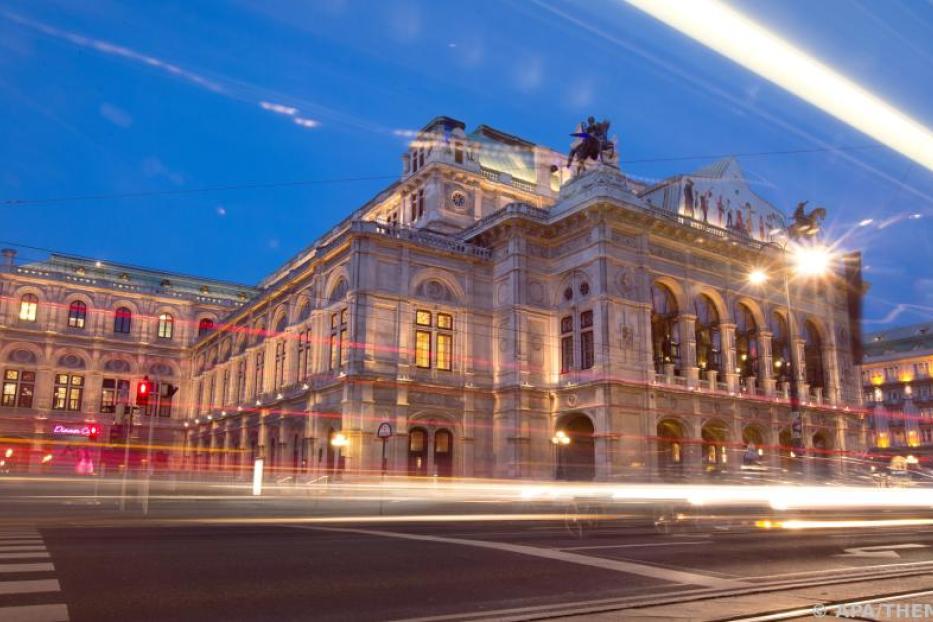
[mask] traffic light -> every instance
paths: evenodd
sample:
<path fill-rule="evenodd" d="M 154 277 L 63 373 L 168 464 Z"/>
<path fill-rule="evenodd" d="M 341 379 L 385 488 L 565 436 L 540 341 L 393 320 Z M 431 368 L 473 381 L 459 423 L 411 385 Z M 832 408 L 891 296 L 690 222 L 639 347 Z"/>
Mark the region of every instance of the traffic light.
<path fill-rule="evenodd" d="M 137 385 L 136 400 L 136 406 L 144 407 L 148 405 L 149 398 L 153 390 L 153 384 L 147 376 L 140 380 Z"/>
<path fill-rule="evenodd" d="M 91 441 L 95 441 L 98 439 L 99 431 L 99 427 L 93 424 L 89 426 L 88 439 Z"/>

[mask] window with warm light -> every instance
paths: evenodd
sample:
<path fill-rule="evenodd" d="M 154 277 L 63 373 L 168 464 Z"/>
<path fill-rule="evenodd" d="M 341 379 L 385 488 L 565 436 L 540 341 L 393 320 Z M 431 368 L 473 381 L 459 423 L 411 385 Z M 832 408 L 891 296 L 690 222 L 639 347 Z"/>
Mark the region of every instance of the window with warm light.
<path fill-rule="evenodd" d="M 16 407 L 31 408 L 33 404 L 36 376 L 36 371 L 16 369 L 8 369 L 4 371 L 2 394 L 2 406 L 9 407 Z"/>
<path fill-rule="evenodd" d="M 33 322 L 36 321 L 38 300 L 37 296 L 30 294 L 25 294 L 21 299 L 20 304 L 19 319 L 23 321 Z"/>
<path fill-rule="evenodd" d="M 172 315 L 167 313 L 161 313 L 158 318 L 157 336 L 162 339 L 172 339 L 174 330 L 174 319 Z"/>
<path fill-rule="evenodd" d="M 454 318 L 451 314 L 440 312 L 435 313 L 425 310 L 415 310 L 415 346 L 414 350 L 416 367 L 424 369 L 434 368 L 443 371 L 452 371 Z"/>
<path fill-rule="evenodd" d="M 68 374 L 56 374 L 53 392 L 52 408 L 55 410 L 75 412 L 80 411 L 83 397 L 84 383 L 84 376 Z"/>
<path fill-rule="evenodd" d="M 76 300 L 71 302 L 69 306 L 67 324 L 69 328 L 77 328 L 82 329 L 86 326 L 87 307 L 84 302 Z"/>

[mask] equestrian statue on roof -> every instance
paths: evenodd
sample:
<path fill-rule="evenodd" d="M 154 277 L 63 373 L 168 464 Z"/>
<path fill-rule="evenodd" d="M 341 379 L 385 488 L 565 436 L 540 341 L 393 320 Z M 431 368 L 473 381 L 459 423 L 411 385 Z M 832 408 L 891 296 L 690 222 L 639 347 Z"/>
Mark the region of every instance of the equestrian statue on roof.
<path fill-rule="evenodd" d="M 581 172 L 589 160 L 607 163 L 612 163 L 616 155 L 615 150 L 615 142 L 608 137 L 610 122 L 607 118 L 600 122 L 596 122 L 595 117 L 591 116 L 586 121 L 580 123 L 576 132 L 569 134 L 576 138 L 572 145 L 567 161 L 566 168 L 571 167 L 575 159 L 578 165 L 577 172 Z"/>

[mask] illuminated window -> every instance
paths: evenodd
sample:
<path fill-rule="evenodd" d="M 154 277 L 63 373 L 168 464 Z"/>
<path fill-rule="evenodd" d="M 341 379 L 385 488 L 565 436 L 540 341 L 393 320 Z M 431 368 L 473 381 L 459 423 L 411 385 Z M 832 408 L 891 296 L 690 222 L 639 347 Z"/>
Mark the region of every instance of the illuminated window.
<path fill-rule="evenodd" d="M 25 294 L 21 299 L 19 318 L 20 320 L 32 322 L 36 321 L 38 298 L 32 294 Z"/>
<path fill-rule="evenodd" d="M 76 412 L 81 410 L 81 406 L 83 397 L 83 377 L 78 375 L 62 374 L 56 374 L 53 395 L 53 401 L 52 408 L 56 410 Z"/>
<path fill-rule="evenodd" d="M 447 313 L 439 312 L 435 315 L 426 310 L 416 310 L 415 317 L 415 323 L 418 328 L 415 332 L 415 366 L 427 369 L 433 367 L 439 370 L 446 371 L 452 371 L 453 347 L 453 316 Z"/>
<path fill-rule="evenodd" d="M 102 388 L 100 410 L 101 413 L 115 413 L 117 404 L 124 403 L 128 403 L 129 399 L 130 382 L 127 380 L 111 378 L 104 378 L 102 381 Z"/>
<path fill-rule="evenodd" d="M 162 339 L 173 339 L 174 319 L 172 315 L 167 313 L 159 314 L 157 336 Z"/>
<path fill-rule="evenodd" d="M 422 368 L 430 368 L 431 364 L 431 331 L 417 330 L 416 335 L 415 362 L 417 367 Z"/>
<path fill-rule="evenodd" d="M 348 359 L 348 350 L 346 341 L 347 337 L 347 310 L 344 309 L 331 315 L 331 328 L 329 344 L 330 349 L 329 362 L 329 370 L 336 370 L 344 366 Z"/>
<path fill-rule="evenodd" d="M 68 327 L 73 328 L 79 328 L 83 329 L 86 325 L 87 307 L 84 302 L 75 300 L 77 301 L 70 302 L 68 316 Z"/>
<path fill-rule="evenodd" d="M 214 327 L 214 323 L 212 319 L 208 318 L 204 318 L 200 320 L 198 328 L 198 336 L 202 336 L 209 333 L 213 331 Z"/>
<path fill-rule="evenodd" d="M 34 393 L 36 375 L 34 371 L 7 369 L 4 373 L 2 392 L 2 406 L 32 408 Z"/>
<path fill-rule="evenodd" d="M 131 331 L 132 313 L 130 309 L 126 307 L 121 307 L 115 310 L 113 332 L 120 334 L 129 334 Z"/>

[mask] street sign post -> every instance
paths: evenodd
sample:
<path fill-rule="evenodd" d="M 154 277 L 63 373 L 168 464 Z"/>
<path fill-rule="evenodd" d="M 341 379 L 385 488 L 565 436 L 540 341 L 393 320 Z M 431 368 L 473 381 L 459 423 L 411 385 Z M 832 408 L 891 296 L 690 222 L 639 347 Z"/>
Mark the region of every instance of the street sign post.
<path fill-rule="evenodd" d="M 387 422 L 381 422 L 377 429 L 377 437 L 382 440 L 382 474 L 385 475 L 387 468 L 387 461 L 386 452 L 387 440 L 391 437 L 393 432 L 391 424 Z"/>

